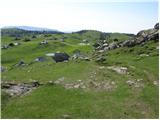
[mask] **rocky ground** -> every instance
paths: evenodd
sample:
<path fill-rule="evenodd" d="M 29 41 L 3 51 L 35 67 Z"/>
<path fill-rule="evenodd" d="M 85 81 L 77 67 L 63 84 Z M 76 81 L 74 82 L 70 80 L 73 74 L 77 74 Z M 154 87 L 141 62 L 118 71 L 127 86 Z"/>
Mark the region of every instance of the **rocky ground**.
<path fill-rule="evenodd" d="M 154 28 L 138 32 L 137 35 L 131 35 L 121 34 L 123 38 L 118 37 L 115 39 L 112 34 L 106 34 L 96 31 L 84 31 L 68 34 L 62 34 L 30 35 L 30 38 L 23 37 L 15 38 L 7 35 L 2 36 L 2 67 L 1 65 L 2 79 L 1 85 L 2 93 L 2 118 L 158 118 L 158 107 L 159 101 L 158 96 L 159 81 L 158 74 L 159 38 L 159 24 L 157 23 Z M 107 37 L 102 39 L 102 36 L 106 36 Z"/>

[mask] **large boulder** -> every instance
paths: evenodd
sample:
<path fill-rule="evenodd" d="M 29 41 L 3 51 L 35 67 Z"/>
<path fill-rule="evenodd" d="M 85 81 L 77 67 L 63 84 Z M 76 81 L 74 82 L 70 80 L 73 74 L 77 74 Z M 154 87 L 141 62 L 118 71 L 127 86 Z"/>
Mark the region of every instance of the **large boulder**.
<path fill-rule="evenodd" d="M 124 41 L 122 46 L 125 47 L 132 47 L 136 45 L 137 43 L 138 42 L 134 39 L 132 40 L 130 40 Z"/>
<path fill-rule="evenodd" d="M 143 30 L 137 33 L 136 37 L 131 40 L 124 41 L 122 44 L 122 46 L 132 47 L 136 45 L 142 44 L 146 42 L 151 40 L 158 41 L 159 39 L 159 23 L 157 23 L 154 27 L 153 29 Z"/>
<path fill-rule="evenodd" d="M 54 56 L 51 57 L 57 62 L 59 62 L 68 61 L 70 56 L 68 54 L 64 53 L 55 53 Z"/>
<path fill-rule="evenodd" d="M 159 31 L 159 23 L 157 23 L 154 27 L 154 29 L 158 29 Z"/>
<path fill-rule="evenodd" d="M 110 50 L 114 49 L 118 47 L 117 43 L 111 43 L 110 45 L 109 43 L 109 48 Z"/>

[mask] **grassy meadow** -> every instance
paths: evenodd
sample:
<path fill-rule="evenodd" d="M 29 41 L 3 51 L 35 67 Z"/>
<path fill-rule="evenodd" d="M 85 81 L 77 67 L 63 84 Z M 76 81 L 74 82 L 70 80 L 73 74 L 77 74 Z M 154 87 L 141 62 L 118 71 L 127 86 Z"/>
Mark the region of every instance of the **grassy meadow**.
<path fill-rule="evenodd" d="M 44 54 L 58 52 L 56 51 L 65 52 L 71 56 L 72 56 L 74 51 L 78 49 L 84 54 L 90 57 L 92 57 L 94 50 L 93 44 L 100 38 L 100 33 L 96 31 L 90 31 L 84 33 L 52 34 L 46 37 L 45 35 L 37 35 L 37 37 L 28 42 L 24 42 L 23 39 L 15 41 L 14 37 L 6 36 L 2 36 L 2 45 L 8 44 L 12 42 L 20 42 L 21 45 L 6 49 L 1 50 L 1 63 L 7 70 L 1 73 L 1 80 L 10 82 L 14 81 L 18 83 L 28 82 L 36 80 L 42 83 L 46 83 L 49 81 L 55 81 L 60 78 L 64 77 L 64 82 L 69 83 L 73 83 L 79 80 L 86 83 L 94 79 L 98 82 L 106 82 L 110 81 L 115 83 L 115 88 L 109 91 L 96 89 L 91 87 L 84 89 L 67 89 L 61 85 L 50 85 L 46 84 L 41 86 L 27 94 L 19 97 L 11 97 L 2 91 L 2 109 L 1 114 L 2 118 L 46 118 L 50 119 L 57 118 L 97 118 L 97 119 L 104 118 L 159 118 L 159 97 L 158 86 L 153 84 L 155 80 L 158 81 L 159 73 L 158 67 L 159 63 L 158 59 L 159 55 L 157 50 L 158 42 L 151 41 L 143 45 L 139 45 L 129 48 L 125 47 L 109 51 L 105 53 L 106 62 L 98 63 L 93 60 L 89 61 L 81 60 L 71 60 L 67 62 L 61 62 L 57 63 L 50 57 L 48 57 Z M 38 62 L 28 65 L 12 67 L 22 59 L 28 64 L 38 57 L 45 57 L 47 60 L 43 62 Z M 122 66 L 128 68 L 129 74 L 119 74 L 113 70 L 106 68 L 109 66 Z M 143 87 L 136 88 L 127 84 L 126 81 L 133 79 L 143 79 Z M 132 37 L 125 34 L 115 33 L 111 33 L 109 40 L 112 41 L 116 38 L 122 41 Z M 89 45 L 80 45 L 83 39 L 87 39 L 89 41 Z M 43 40 L 48 40 L 48 45 L 38 45 Z M 64 37 L 65 41 L 55 40 L 61 38 Z M 140 56 L 140 54 L 147 54 L 150 56 Z M 96 73 L 93 78 L 92 73 Z M 32 37 L 28 35 L 27 37 Z"/>

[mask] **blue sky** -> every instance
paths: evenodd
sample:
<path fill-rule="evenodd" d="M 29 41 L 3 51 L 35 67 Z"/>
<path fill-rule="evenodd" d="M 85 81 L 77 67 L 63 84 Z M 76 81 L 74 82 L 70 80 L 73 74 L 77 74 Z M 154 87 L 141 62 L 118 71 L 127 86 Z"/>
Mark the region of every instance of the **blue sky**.
<path fill-rule="evenodd" d="M 136 33 L 140 30 L 148 28 L 152 28 L 157 21 L 158 23 L 158 1 L 154 0 L 112 0 L 112 2 L 108 0 L 0 0 L 0 16 L 1 14 L 0 23 L 0 27 L 5 26 L 14 26 L 19 25 L 17 26 L 23 25 L 52 28 L 57 29 L 61 31 L 76 31 L 84 29 L 90 29 L 99 30 L 105 32 L 115 32 L 132 33 Z"/>

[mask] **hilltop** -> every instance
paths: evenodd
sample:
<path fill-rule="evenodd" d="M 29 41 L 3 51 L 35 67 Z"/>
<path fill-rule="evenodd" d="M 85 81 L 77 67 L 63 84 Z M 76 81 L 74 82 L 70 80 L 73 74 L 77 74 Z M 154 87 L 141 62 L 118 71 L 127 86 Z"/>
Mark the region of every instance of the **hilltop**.
<path fill-rule="evenodd" d="M 39 27 L 27 26 L 4 26 L 6 27 L 2 27 L 2 29 L 8 29 L 12 28 L 24 30 L 29 31 L 59 31 L 55 29 L 51 29 Z"/>

